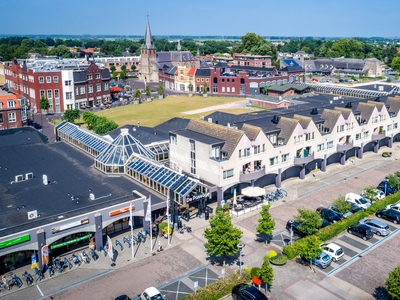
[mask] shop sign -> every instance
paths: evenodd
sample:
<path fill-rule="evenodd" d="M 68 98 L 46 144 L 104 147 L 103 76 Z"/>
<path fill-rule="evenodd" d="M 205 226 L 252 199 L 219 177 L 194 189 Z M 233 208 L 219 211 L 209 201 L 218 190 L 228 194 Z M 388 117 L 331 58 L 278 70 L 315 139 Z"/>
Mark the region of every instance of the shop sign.
<path fill-rule="evenodd" d="M 22 236 L 6 241 L 2 242 L 0 242 L 0 249 L 8 247 L 22 243 L 28 241 L 30 241 L 30 234 Z"/>
<path fill-rule="evenodd" d="M 89 219 L 87 218 L 82 220 L 81 220 L 70 223 L 57 227 L 52 228 L 52 233 L 54 234 L 71 228 L 87 224 L 89 223 Z"/>
<path fill-rule="evenodd" d="M 130 207 L 129 206 L 124 208 L 123 208 L 109 212 L 109 216 L 111 217 L 124 213 L 129 212 Z M 132 204 L 132 211 L 136 209 L 135 208 Z"/>
<path fill-rule="evenodd" d="M 210 193 L 208 192 L 206 193 L 195 195 L 189 198 L 186 198 L 186 202 L 189 202 L 201 199 L 208 197 L 209 197 Z"/>
<path fill-rule="evenodd" d="M 90 239 L 92 237 L 92 233 L 90 233 L 86 235 L 72 240 L 57 244 L 49 246 L 51 250 L 66 246 L 72 244 L 82 241 L 86 239 Z"/>

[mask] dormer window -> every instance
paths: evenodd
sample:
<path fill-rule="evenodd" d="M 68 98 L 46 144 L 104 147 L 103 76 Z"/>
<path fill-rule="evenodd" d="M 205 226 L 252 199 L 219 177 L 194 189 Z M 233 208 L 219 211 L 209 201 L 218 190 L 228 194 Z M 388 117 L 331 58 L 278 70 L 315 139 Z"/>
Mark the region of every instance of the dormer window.
<path fill-rule="evenodd" d="M 15 101 L 13 100 L 7 100 L 8 109 L 9 108 L 14 108 L 15 106 Z"/>

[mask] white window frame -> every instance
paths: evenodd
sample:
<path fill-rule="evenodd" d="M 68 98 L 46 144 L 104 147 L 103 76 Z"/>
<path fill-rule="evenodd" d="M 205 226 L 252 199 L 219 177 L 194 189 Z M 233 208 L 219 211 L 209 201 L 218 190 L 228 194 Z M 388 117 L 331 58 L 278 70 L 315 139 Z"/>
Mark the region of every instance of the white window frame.
<path fill-rule="evenodd" d="M 232 168 L 233 169 L 224 170 L 223 173 L 223 180 L 224 180 L 234 177 L 234 169 Z"/>

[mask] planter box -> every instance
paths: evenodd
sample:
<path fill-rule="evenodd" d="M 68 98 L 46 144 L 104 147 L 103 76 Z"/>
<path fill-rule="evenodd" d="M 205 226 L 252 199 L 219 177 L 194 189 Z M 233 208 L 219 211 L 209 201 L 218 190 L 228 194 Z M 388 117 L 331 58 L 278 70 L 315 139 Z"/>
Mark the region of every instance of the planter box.
<path fill-rule="evenodd" d="M 152 100 L 152 98 L 147 98 L 147 102 L 151 102 Z"/>
<path fill-rule="evenodd" d="M 207 94 L 203 94 L 203 97 L 207 97 L 208 95 Z"/>
<path fill-rule="evenodd" d="M 159 99 L 163 99 L 165 97 L 163 95 L 159 95 Z"/>
<path fill-rule="evenodd" d="M 189 97 L 193 97 L 193 93 L 189 93 Z"/>

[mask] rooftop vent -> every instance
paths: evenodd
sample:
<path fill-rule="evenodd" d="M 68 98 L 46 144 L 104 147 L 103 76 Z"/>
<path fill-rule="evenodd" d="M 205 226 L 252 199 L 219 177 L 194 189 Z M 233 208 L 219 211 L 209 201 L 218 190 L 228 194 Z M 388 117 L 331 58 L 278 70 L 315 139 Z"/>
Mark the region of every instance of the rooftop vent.
<path fill-rule="evenodd" d="M 379 96 L 374 98 L 376 99 L 373 101 L 380 102 L 380 97 Z"/>
<path fill-rule="evenodd" d="M 351 102 L 347 102 L 346 106 L 344 107 L 347 108 L 352 108 L 352 103 Z"/>
<path fill-rule="evenodd" d="M 278 115 L 274 115 L 272 120 L 271 121 L 272 123 L 277 124 L 279 123 L 280 117 Z"/>
<path fill-rule="evenodd" d="M 311 112 L 309 113 L 312 115 L 317 115 L 318 113 L 318 108 L 313 108 Z"/>

